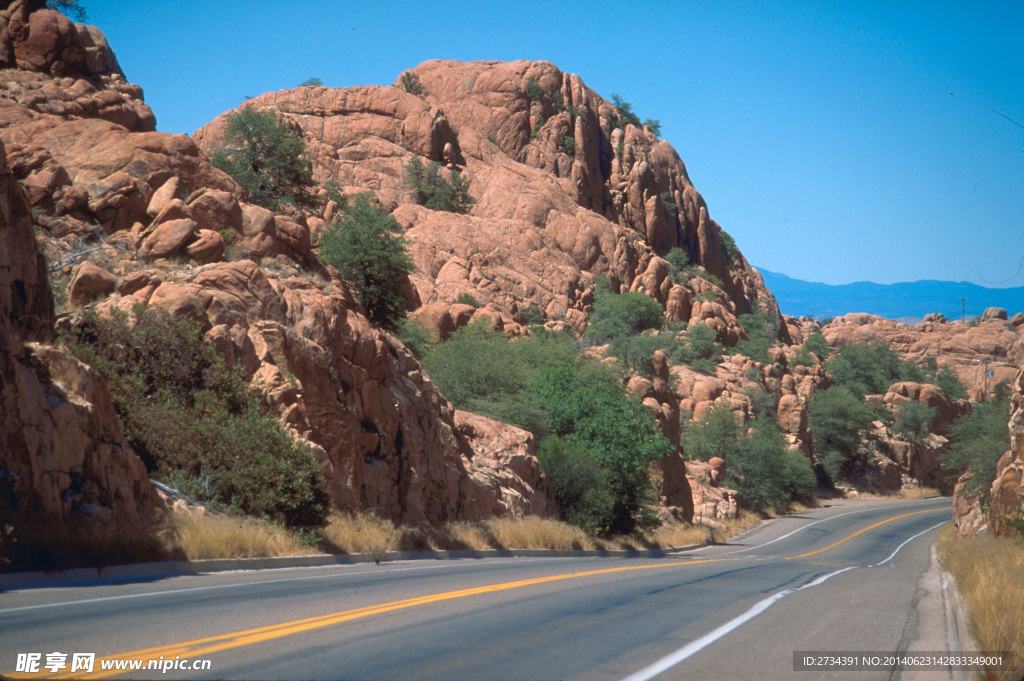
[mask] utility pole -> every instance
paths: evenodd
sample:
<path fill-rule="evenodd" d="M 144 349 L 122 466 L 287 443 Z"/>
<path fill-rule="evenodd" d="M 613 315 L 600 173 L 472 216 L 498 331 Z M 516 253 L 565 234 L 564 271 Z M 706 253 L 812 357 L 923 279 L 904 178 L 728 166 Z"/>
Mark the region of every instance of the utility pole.
<path fill-rule="evenodd" d="M 962 323 L 965 323 L 965 302 L 971 299 L 964 297 L 958 297 L 958 300 L 960 300 L 962 305 Z"/>

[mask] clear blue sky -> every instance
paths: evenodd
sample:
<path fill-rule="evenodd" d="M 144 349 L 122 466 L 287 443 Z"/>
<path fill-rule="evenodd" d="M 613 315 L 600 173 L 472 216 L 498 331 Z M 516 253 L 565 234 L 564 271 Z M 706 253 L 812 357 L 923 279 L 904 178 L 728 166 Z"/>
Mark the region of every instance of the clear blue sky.
<path fill-rule="evenodd" d="M 314 75 L 333 87 L 392 83 L 401 72 L 428 59 L 546 60 L 579 76 L 605 98 L 615 91 L 632 103 L 639 116 L 661 119 L 664 137 L 676 147 L 713 217 L 730 233 L 753 264 L 797 278 L 834 284 L 865 280 L 887 283 L 920 279 L 965 280 L 985 285 L 1024 286 L 1024 129 L 986 107 L 1024 124 L 1024 1 L 902 2 L 716 2 L 709 0 L 666 2 L 346 2 L 331 0 L 292 3 L 246 0 L 132 2 L 124 0 L 82 0 L 91 22 L 104 30 L 129 80 L 142 86 L 162 131 L 190 133 L 247 96 L 294 86 Z"/>

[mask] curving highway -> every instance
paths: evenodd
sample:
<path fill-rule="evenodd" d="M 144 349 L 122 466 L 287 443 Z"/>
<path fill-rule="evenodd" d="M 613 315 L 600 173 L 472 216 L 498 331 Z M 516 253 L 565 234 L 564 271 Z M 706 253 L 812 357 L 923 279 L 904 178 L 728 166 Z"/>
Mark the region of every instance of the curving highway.
<path fill-rule="evenodd" d="M 734 541 L 659 559 L 529 558 L 427 561 L 222 573 L 91 587 L 29 589 L 0 593 L 0 670 L 6 678 L 50 678 L 69 675 L 69 665 L 53 674 L 43 667 L 49 654 L 95 653 L 94 672 L 73 674 L 81 678 L 340 679 L 367 681 L 547 680 L 748 679 L 890 679 L 892 671 L 794 672 L 794 651 L 896 651 L 910 648 L 922 624 L 918 587 L 936 530 L 950 518 L 949 498 L 912 501 L 881 500 L 845 502 L 768 522 Z M 171 667 L 167 671 L 100 669 L 138 658 Z M 16 673 L 19 657 L 39 653 L 38 673 Z M 209 669 L 181 669 L 201 659 Z"/>

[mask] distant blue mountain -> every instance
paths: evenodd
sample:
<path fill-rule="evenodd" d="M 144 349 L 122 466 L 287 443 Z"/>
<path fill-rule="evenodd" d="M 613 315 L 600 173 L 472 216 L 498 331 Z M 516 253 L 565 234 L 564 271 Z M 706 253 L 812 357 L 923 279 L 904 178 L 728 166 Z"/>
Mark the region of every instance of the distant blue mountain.
<path fill-rule="evenodd" d="M 961 314 L 961 298 L 966 298 L 965 311 L 968 317 L 979 315 L 988 307 L 1004 307 L 1012 318 L 1014 313 L 1024 311 L 1024 287 L 1004 288 L 988 288 L 965 282 L 925 280 L 884 285 L 871 282 L 858 282 L 841 285 L 830 285 L 796 279 L 758 267 L 766 285 L 774 294 L 784 315 L 799 316 L 833 317 L 856 312 L 868 313 L 892 319 L 911 318 L 919 319 L 930 313 L 941 313 L 950 319 L 959 318 Z"/>

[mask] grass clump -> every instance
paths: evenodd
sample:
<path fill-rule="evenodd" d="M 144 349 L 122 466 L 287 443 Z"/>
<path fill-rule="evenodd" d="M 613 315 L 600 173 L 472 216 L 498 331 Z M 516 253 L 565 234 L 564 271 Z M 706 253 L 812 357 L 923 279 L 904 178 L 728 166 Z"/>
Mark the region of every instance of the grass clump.
<path fill-rule="evenodd" d="M 325 520 L 330 503 L 319 465 L 307 447 L 294 441 L 250 390 L 239 370 L 229 371 L 205 339 L 199 324 L 191 319 L 173 318 L 165 311 L 138 305 L 133 309 L 134 323 L 122 311 L 105 320 L 90 310 L 63 339 L 79 358 L 96 368 L 108 382 L 116 408 L 125 425 L 127 438 L 155 477 L 190 483 L 190 492 L 207 501 L 251 515 L 272 519 L 292 527 L 317 526 Z"/>
<path fill-rule="evenodd" d="M 956 578 L 957 586 L 970 612 L 971 630 L 981 649 L 992 651 L 1009 651 L 1009 670 L 989 677 L 1010 680 L 1019 679 L 1024 672 L 1024 610 L 1019 606 L 1024 600 L 1024 582 L 1019 578 L 1024 572 L 1024 543 L 1005 538 L 991 537 L 953 538 L 951 526 L 941 529 L 937 547 L 942 565 Z"/>
<path fill-rule="evenodd" d="M 176 514 L 172 522 L 177 539 L 188 560 L 227 558 L 248 558 L 305 555 L 314 554 L 314 550 L 297 539 L 296 535 L 278 524 L 255 518 L 243 518 L 209 514 Z"/>

